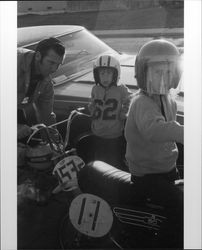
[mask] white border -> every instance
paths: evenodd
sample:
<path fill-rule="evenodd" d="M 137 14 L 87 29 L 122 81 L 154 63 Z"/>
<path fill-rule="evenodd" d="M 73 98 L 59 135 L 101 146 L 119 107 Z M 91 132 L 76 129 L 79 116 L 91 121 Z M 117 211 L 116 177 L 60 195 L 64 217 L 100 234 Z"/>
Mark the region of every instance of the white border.
<path fill-rule="evenodd" d="M 202 85 L 201 76 L 201 0 L 185 0 L 185 63 L 184 67 L 185 95 L 185 216 L 185 227 L 184 234 L 185 249 L 201 249 L 201 196 L 201 154 L 202 148 L 201 121 L 202 107 L 201 102 L 202 96 L 201 85 Z M 16 95 L 17 91 L 16 84 L 16 51 L 17 37 L 16 33 L 17 21 L 17 1 L 0 1 L 0 85 L 0 92 L 1 138 L 1 149 L 0 153 L 1 161 L 1 249 L 6 250 L 14 250 L 17 246 L 17 215 L 16 206 L 17 202 L 16 191 L 17 184 L 16 179 L 17 174 L 16 169 L 16 111 Z"/>
<path fill-rule="evenodd" d="M 16 131 L 16 123 L 17 115 L 16 117 L 17 91 L 17 48 L 17 19 L 16 15 L 17 11 L 17 1 L 1 1 L 0 4 L 0 78 L 0 86 L 1 116 L 1 164 L 1 250 L 13 250 L 17 248 L 17 191 L 17 183 L 16 179 L 17 173 L 17 165 L 16 156 L 17 158 L 16 145 L 17 140 Z"/>
<path fill-rule="evenodd" d="M 201 154 L 202 150 L 201 145 L 202 140 L 201 129 L 201 118 L 202 110 L 201 101 L 202 95 L 201 87 L 202 83 L 201 78 L 201 0 L 185 0 L 185 21 L 184 25 L 185 29 L 185 45 L 184 56 L 185 60 L 184 69 L 185 114 L 185 144 L 184 158 L 185 162 L 184 169 L 184 178 L 185 184 L 184 195 L 185 199 L 184 214 L 184 245 L 185 249 L 201 249 L 201 175 Z"/>

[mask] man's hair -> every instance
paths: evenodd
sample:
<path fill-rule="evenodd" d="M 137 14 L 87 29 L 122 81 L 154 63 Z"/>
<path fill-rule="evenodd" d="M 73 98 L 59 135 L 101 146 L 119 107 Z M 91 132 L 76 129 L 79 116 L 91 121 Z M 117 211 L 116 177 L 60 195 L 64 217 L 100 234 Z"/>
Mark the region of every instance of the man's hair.
<path fill-rule="evenodd" d="M 47 52 L 51 49 L 55 51 L 59 56 L 64 56 L 65 52 L 65 47 L 61 41 L 56 38 L 52 37 L 49 38 L 45 39 L 44 39 L 39 42 L 35 50 L 36 52 L 39 51 L 43 59 L 44 56 L 46 56 Z"/>

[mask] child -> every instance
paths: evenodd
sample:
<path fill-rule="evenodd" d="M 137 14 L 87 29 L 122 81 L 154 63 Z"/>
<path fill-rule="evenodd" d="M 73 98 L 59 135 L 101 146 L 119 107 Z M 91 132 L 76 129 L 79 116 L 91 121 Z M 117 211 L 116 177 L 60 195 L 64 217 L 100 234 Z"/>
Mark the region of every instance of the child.
<path fill-rule="evenodd" d="M 167 207 L 171 216 L 172 226 L 175 229 L 170 241 L 171 246 L 166 247 L 182 246 L 182 232 L 183 210 L 183 194 L 173 184 L 178 177 L 177 173 L 176 162 L 178 155 L 178 150 L 176 142 L 183 144 L 183 135 L 184 127 L 176 121 L 176 116 L 177 108 L 176 103 L 169 93 L 170 88 L 177 88 L 181 75 L 179 64 L 180 56 L 177 47 L 173 44 L 165 40 L 154 40 L 145 44 L 140 50 L 136 58 L 135 67 L 135 76 L 140 89 L 133 99 L 130 108 L 125 128 L 125 137 L 127 142 L 126 151 L 126 157 L 131 175 L 131 179 L 137 186 L 136 190 L 144 197 L 149 197 L 154 201 Z M 176 232 L 181 233 L 180 237 Z"/>
<path fill-rule="evenodd" d="M 95 159 L 104 161 L 114 166 L 121 167 L 122 162 L 124 155 L 124 142 L 123 133 L 124 125 L 127 114 L 132 93 L 126 86 L 122 84 L 118 84 L 120 76 L 120 64 L 118 60 L 111 55 L 101 55 L 96 61 L 94 65 L 94 70 L 93 70 L 95 82 L 96 85 L 92 88 L 91 97 L 91 101 L 89 105 L 89 109 L 93 118 L 91 127 L 92 131 L 95 136 L 95 143 L 94 147 L 96 151 L 95 154 Z"/>

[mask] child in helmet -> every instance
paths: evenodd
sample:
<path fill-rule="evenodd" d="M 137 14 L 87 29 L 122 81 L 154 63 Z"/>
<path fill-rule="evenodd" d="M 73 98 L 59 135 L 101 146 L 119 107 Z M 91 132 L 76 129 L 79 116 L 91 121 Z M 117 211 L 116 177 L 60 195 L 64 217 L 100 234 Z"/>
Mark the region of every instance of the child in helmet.
<path fill-rule="evenodd" d="M 120 64 L 118 60 L 111 55 L 102 55 L 97 59 L 95 63 L 93 72 L 95 81 L 95 86 L 93 86 L 91 94 L 91 100 L 89 104 L 89 109 L 93 118 L 91 127 L 92 131 L 95 136 L 95 159 L 104 161 L 114 166 L 121 167 L 121 162 L 124 155 L 124 139 L 123 135 L 124 125 L 128 110 L 132 93 L 124 84 L 118 84 L 120 76 Z"/>
<path fill-rule="evenodd" d="M 179 225 L 182 225 L 183 217 L 183 193 L 172 184 L 178 177 L 176 165 L 176 161 L 178 156 L 178 150 L 176 142 L 183 144 L 183 137 L 184 127 L 176 121 L 177 104 L 170 93 L 170 88 L 177 88 L 181 75 L 179 64 L 180 56 L 177 48 L 174 44 L 162 39 L 149 41 L 141 48 L 136 58 L 135 67 L 135 76 L 139 87 L 139 91 L 134 97 L 131 104 L 125 127 L 125 136 L 127 144 L 126 149 L 126 158 L 131 176 L 132 181 L 138 186 L 136 190 L 143 196 L 152 198 L 154 201 L 166 206 L 171 213 L 174 223 L 178 220 L 179 231 L 182 229 Z M 170 243 L 176 246 L 182 245 L 182 237 L 176 238 L 175 230 L 173 236 L 172 234 Z M 173 223 L 173 228 L 178 226 Z"/>

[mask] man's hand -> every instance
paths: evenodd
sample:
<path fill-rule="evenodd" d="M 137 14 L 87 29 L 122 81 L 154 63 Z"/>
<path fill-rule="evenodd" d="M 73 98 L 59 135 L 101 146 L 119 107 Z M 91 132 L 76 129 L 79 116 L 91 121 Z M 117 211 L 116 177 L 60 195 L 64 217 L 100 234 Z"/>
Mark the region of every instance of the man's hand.
<path fill-rule="evenodd" d="M 17 127 L 17 139 L 22 139 L 31 134 L 32 133 L 32 129 L 28 126 L 23 124 L 18 124 Z"/>

